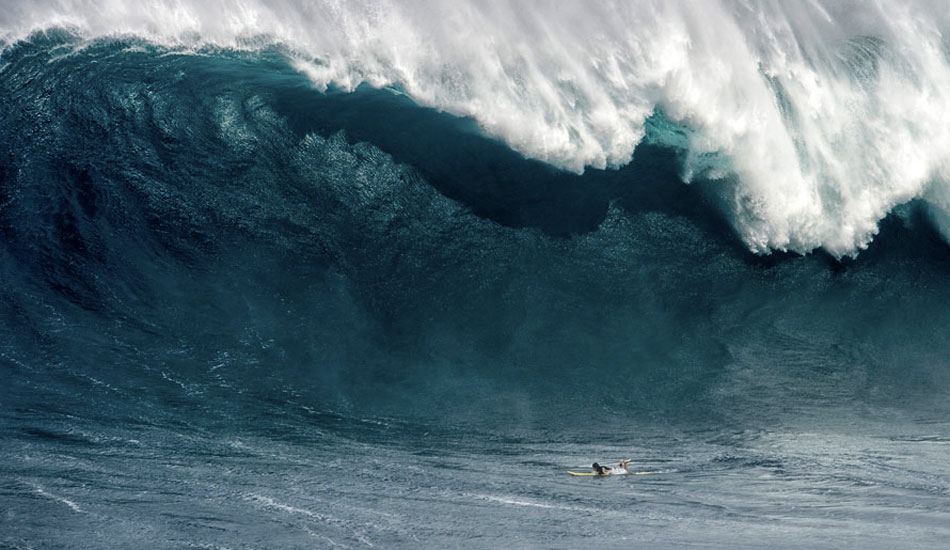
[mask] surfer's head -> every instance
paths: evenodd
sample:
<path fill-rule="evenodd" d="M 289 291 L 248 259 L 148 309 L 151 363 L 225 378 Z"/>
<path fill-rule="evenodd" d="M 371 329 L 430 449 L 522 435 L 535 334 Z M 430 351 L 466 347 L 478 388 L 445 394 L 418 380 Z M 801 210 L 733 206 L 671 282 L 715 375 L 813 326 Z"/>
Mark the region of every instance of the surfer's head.
<path fill-rule="evenodd" d="M 598 470 L 600 469 L 600 465 L 599 464 L 595 462 L 592 466 L 593 469 Z"/>

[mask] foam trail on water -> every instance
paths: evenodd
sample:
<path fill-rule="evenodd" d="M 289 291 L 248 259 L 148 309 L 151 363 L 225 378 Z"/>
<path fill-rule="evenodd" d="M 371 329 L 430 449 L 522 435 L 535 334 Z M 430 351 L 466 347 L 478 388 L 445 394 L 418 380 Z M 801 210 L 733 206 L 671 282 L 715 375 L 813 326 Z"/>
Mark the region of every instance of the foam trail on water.
<path fill-rule="evenodd" d="M 278 1 L 168 0 L 144 4 L 129 0 L 13 1 L 0 16 L 0 35 L 13 42 L 35 30 L 59 26 L 75 28 L 89 37 L 129 33 L 167 44 L 255 47 L 280 42 L 292 53 L 294 64 L 320 87 L 334 85 L 350 90 L 362 83 L 399 87 L 421 104 L 475 119 L 484 130 L 523 154 L 572 171 L 625 165 L 645 134 L 644 123 L 658 108 L 669 119 L 687 127 L 684 179 L 720 179 L 721 206 L 752 251 L 789 250 L 805 252 L 821 247 L 836 256 L 851 255 L 866 247 L 877 231 L 877 223 L 896 205 L 921 197 L 930 204 L 938 227 L 950 236 L 949 146 L 950 140 L 950 69 L 944 36 L 949 29 L 947 12 L 926 1 L 833 2 L 655 1 L 626 2 L 412 1 Z M 683 137 L 658 135 L 652 138 L 673 145 L 683 145 Z"/>

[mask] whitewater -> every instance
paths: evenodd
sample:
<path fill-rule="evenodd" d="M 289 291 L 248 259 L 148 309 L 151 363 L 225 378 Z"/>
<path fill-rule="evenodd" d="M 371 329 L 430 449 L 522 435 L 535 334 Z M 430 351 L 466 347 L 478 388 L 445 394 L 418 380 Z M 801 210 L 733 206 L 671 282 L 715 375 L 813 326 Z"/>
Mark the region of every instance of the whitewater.
<path fill-rule="evenodd" d="M 74 28 L 89 38 L 129 34 L 180 47 L 254 48 L 278 42 L 320 90 L 333 85 L 350 91 L 362 83 L 401 90 L 420 104 L 476 120 L 482 129 L 523 154 L 572 172 L 625 165 L 645 135 L 645 121 L 657 111 L 686 130 L 650 136 L 661 144 L 684 148 L 683 180 L 702 178 L 728 181 L 717 204 L 748 248 L 760 253 L 776 250 L 805 253 L 821 247 L 837 257 L 854 255 L 873 239 L 881 219 L 896 206 L 918 198 L 930 205 L 934 221 L 947 235 L 950 192 L 947 181 L 950 98 L 950 66 L 945 39 L 949 16 L 929 2 L 505 2 L 152 2 L 9 2 L 0 20 L 0 31 L 9 43 L 54 26 Z"/>
<path fill-rule="evenodd" d="M 950 190 L 947 176 L 950 13 L 929 2 L 695 2 L 209 0 L 5 0 L 0 11 L 0 549 L 609 548 L 943 549 L 950 538 Z M 627 458 L 636 476 L 570 476 Z"/>

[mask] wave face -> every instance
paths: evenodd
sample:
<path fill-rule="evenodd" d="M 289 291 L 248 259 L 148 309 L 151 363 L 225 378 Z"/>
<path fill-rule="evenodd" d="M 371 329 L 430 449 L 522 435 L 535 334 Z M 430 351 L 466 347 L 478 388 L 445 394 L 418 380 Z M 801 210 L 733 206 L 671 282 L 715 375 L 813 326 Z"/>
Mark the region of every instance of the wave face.
<path fill-rule="evenodd" d="M 388 47 L 389 36 L 323 51 L 321 70 L 340 71 L 325 92 L 315 88 L 304 48 L 374 31 L 385 20 L 403 30 L 415 24 L 410 8 L 383 3 L 359 28 L 350 3 L 328 11 L 285 3 L 279 13 L 250 3 L 234 18 L 219 6 L 123 10 L 120 3 L 87 22 L 62 4 L 18 4 L 0 16 L 6 27 L 45 29 L 5 45 L 0 58 L 0 510 L 0 546 L 15 548 L 248 548 L 264 540 L 273 548 L 561 547 L 629 548 L 632 540 L 663 548 L 697 546 L 795 548 L 941 548 L 947 539 L 950 354 L 950 253 L 925 197 L 897 206 L 880 223 L 880 232 L 860 257 L 839 259 L 832 253 L 753 255 L 735 235 L 778 231 L 777 202 L 731 201 L 771 188 L 743 169 L 742 152 L 706 154 L 715 123 L 689 120 L 668 101 L 646 106 L 616 169 L 580 169 L 582 149 L 532 154 L 547 130 L 571 120 L 597 128 L 592 103 L 511 127 L 534 134 L 520 143 L 485 117 L 504 109 L 502 98 L 461 117 L 429 108 L 417 85 L 379 77 L 396 63 L 380 57 L 373 74 L 365 56 Z M 656 474 L 566 481 L 566 472 L 624 456 Z M 516 94 L 546 77 L 524 61 L 514 88 L 496 83 L 478 93 Z M 530 119 L 561 101 L 553 91 L 520 114 Z M 523 14 L 493 44 L 545 20 Z M 624 135 L 579 136 L 575 145 L 596 149 Z M 700 7 L 697 15 L 717 24 L 720 7 Z M 307 26 L 319 16 L 336 22 L 320 33 Z M 868 204 L 882 197 L 871 180 L 864 182 Z M 457 97 L 477 92 L 461 73 Z M 677 22 L 676 8 L 644 10 Z M 752 226 L 742 221 L 756 203 L 760 215 Z M 528 56 L 534 40 L 510 51 Z M 690 170 L 704 179 L 683 186 Z M 463 22 L 483 11 L 456 12 Z"/>
<path fill-rule="evenodd" d="M 683 149 L 682 178 L 724 180 L 717 206 L 730 221 L 744 243 L 753 251 L 790 250 L 804 253 L 821 247 L 837 257 L 855 254 L 872 240 L 880 220 L 896 206 L 918 197 L 928 202 L 939 228 L 949 232 L 950 193 L 946 143 L 950 142 L 950 65 L 947 61 L 948 14 L 929 2 L 778 2 L 761 5 L 741 2 L 483 2 L 242 2 L 238 9 L 227 2 L 111 2 L 97 7 L 81 1 L 10 2 L 0 19 L 0 31 L 10 42 L 51 26 L 68 26 L 88 37 L 134 34 L 165 45 L 252 48 L 279 42 L 290 51 L 297 69 L 306 73 L 318 87 L 336 86 L 350 91 L 362 83 L 399 88 L 420 104 L 476 120 L 481 129 L 525 155 L 570 171 L 626 165 L 646 134 L 646 121 L 658 111 L 687 130 L 651 135 L 662 144 Z"/>
<path fill-rule="evenodd" d="M 35 35 L 3 53 L 0 142 L 5 320 L 10 336 L 4 356 L 34 375 L 65 368 L 115 387 L 166 385 L 165 375 L 209 388 L 270 392 L 286 386 L 336 407 L 428 414 L 463 393 L 456 414 L 481 416 L 467 404 L 483 400 L 530 419 L 554 396 L 568 396 L 562 413 L 582 417 L 599 407 L 717 417 L 748 414 L 758 398 L 749 381 L 781 380 L 831 407 L 851 400 L 930 402 L 918 384 L 945 387 L 943 358 L 950 300 L 944 284 L 948 253 L 917 203 L 888 220 L 889 231 L 857 260 L 842 264 L 826 256 L 754 258 L 737 245 L 730 229 L 709 205 L 718 199 L 716 184 L 683 187 L 677 178 L 685 161 L 679 150 L 643 144 L 623 169 L 571 174 L 521 156 L 481 134 L 470 121 L 423 109 L 402 95 L 363 87 L 354 92 L 317 92 L 280 51 L 180 51 L 131 38 L 90 42 L 64 30 Z M 616 370 L 632 383 L 619 389 L 599 376 Z M 653 117 L 651 133 L 670 131 L 669 121 Z M 815 384 L 813 368 L 838 373 Z M 914 370 L 913 385 L 902 380 L 904 368 Z"/>

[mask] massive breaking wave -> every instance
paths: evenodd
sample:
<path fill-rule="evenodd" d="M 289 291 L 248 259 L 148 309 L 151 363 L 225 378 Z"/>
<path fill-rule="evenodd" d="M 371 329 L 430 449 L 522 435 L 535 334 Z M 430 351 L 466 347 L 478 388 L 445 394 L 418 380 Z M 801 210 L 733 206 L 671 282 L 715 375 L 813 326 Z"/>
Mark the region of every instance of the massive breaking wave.
<path fill-rule="evenodd" d="M 353 91 L 360 83 L 401 90 L 419 104 L 474 119 L 483 130 L 526 156 L 572 172 L 626 165 L 647 131 L 647 120 L 661 113 L 680 130 L 650 134 L 649 139 L 683 151 L 682 179 L 723 180 L 717 206 L 752 251 L 788 250 L 805 253 L 820 247 L 839 257 L 855 254 L 873 239 L 881 219 L 896 206 L 916 198 L 926 201 L 938 226 L 949 232 L 950 192 L 947 145 L 950 141 L 950 67 L 947 60 L 948 14 L 927 2 L 629 2 L 342 2 L 156 2 L 143 6 L 136 2 L 11 2 L 0 16 L 0 31 L 9 44 L 54 26 L 74 29 L 86 38 L 132 35 L 181 50 L 208 47 L 258 49 L 280 43 L 293 64 L 321 89 L 331 86 Z"/>
<path fill-rule="evenodd" d="M 582 546 L 627 548 L 636 539 L 658 546 L 720 546 L 940 547 L 946 538 L 950 296 L 945 164 L 947 71 L 941 36 L 947 16 L 924 2 L 480 2 L 7 0 L 0 13 L 0 547 L 243 547 L 267 540 L 268 547 Z M 563 471 L 621 455 L 658 474 L 594 481 L 567 480 Z"/>
<path fill-rule="evenodd" d="M 687 143 L 697 131 L 658 111 L 645 120 L 645 139 L 626 166 L 575 174 L 523 156 L 488 136 L 471 120 L 420 107 L 403 95 L 368 87 L 317 92 L 284 47 L 257 45 L 249 50 L 161 45 L 133 36 L 94 39 L 53 28 L 7 46 L 0 62 L 0 313 L 5 329 L 0 356 L 11 375 L 11 403 L 72 403 L 80 411 L 91 394 L 100 406 L 127 415 L 130 396 L 136 415 L 166 414 L 163 400 L 226 412 L 241 406 L 243 396 L 305 395 L 306 403 L 402 414 L 449 414 L 486 422 L 477 403 L 489 404 L 503 422 L 555 413 L 582 417 L 604 408 L 664 415 L 761 415 L 760 400 L 793 390 L 797 397 L 786 410 L 861 402 L 926 404 L 946 386 L 947 247 L 934 232 L 921 202 L 903 206 L 881 223 L 885 230 L 857 259 L 838 260 L 826 254 L 755 256 L 742 247 L 722 209 L 724 199 L 752 188 L 735 175 L 682 185 L 682 172 L 697 162 Z M 724 156 L 701 160 L 725 171 Z"/>

